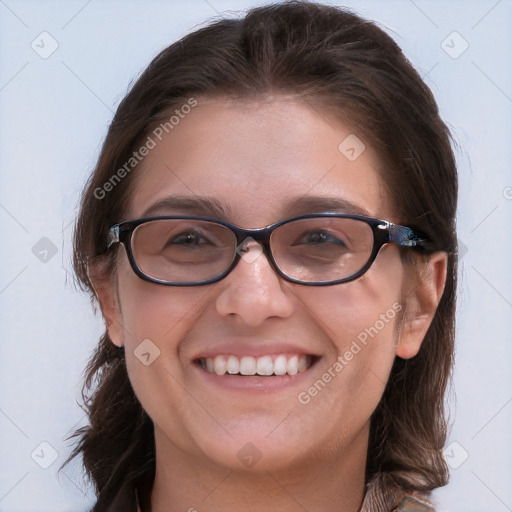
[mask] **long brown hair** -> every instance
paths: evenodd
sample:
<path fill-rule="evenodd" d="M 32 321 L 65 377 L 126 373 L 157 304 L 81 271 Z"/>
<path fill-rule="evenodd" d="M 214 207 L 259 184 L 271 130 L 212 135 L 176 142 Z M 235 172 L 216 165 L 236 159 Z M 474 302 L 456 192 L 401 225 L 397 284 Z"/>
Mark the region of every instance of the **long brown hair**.
<path fill-rule="evenodd" d="M 95 259 L 113 260 L 106 248 L 108 228 L 123 219 L 138 167 L 120 173 L 157 121 L 192 98 L 219 96 L 252 98 L 267 94 L 295 94 L 349 120 L 379 152 L 386 169 L 383 179 L 401 222 L 427 234 L 434 249 L 448 252 L 448 275 L 444 294 L 418 356 L 408 360 L 396 359 L 384 394 L 371 420 L 371 432 L 367 463 L 367 481 L 377 481 L 382 490 L 392 488 L 426 492 L 447 483 L 448 473 L 442 454 L 446 436 L 444 395 L 452 368 L 457 260 L 455 226 L 457 175 L 448 130 L 440 118 L 433 95 L 393 40 L 376 25 L 344 9 L 312 3 L 295 1 L 252 9 L 241 19 L 222 19 L 192 33 L 162 51 L 148 66 L 119 106 L 107 134 L 96 167 L 83 194 L 74 237 L 74 268 L 81 286 L 95 296 L 87 271 Z M 123 350 L 116 348 L 105 331 L 87 367 L 83 394 L 90 425 L 76 432 L 79 441 L 70 458 L 81 454 L 86 472 L 94 484 L 98 499 L 96 511 L 108 506 L 122 484 L 153 476 L 155 460 L 153 424 L 134 394 L 127 373 Z"/>

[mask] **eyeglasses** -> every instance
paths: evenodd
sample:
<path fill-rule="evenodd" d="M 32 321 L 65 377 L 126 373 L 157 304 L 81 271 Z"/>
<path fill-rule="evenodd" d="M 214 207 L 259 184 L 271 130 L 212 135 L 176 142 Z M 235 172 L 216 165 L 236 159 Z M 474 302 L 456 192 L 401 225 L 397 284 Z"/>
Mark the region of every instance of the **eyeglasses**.
<path fill-rule="evenodd" d="M 118 243 L 124 244 L 133 271 L 142 279 L 162 285 L 185 286 L 205 285 L 219 281 L 228 275 L 242 258 L 249 262 L 259 254 L 249 250 L 253 244 L 256 250 L 263 252 L 274 269 L 285 280 L 299 284 L 320 286 L 338 284 L 351 281 L 361 276 L 370 268 L 382 246 L 388 242 L 403 247 L 427 249 L 427 241 L 417 232 L 410 228 L 394 224 L 390 222 L 359 215 L 332 213 L 318 213 L 291 218 L 260 229 L 244 229 L 223 221 L 209 218 L 188 216 L 168 216 L 145 218 L 125 222 L 112 226 L 109 231 L 107 244 L 109 248 Z"/>

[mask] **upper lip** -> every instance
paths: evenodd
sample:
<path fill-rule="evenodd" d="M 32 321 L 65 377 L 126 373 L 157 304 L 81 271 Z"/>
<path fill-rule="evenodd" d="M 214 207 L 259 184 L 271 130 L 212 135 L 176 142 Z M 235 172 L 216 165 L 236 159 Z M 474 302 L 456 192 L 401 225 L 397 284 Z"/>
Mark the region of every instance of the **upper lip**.
<path fill-rule="evenodd" d="M 281 342 L 274 340 L 251 341 L 245 340 L 240 340 L 235 342 L 226 342 L 215 344 L 206 348 L 198 350 L 196 354 L 191 358 L 194 360 L 208 358 L 212 358 L 218 355 L 232 355 L 240 358 L 244 356 L 248 356 L 259 357 L 267 355 L 286 354 L 295 354 L 302 355 L 319 356 L 320 354 L 316 353 L 310 348 L 296 344 Z"/>

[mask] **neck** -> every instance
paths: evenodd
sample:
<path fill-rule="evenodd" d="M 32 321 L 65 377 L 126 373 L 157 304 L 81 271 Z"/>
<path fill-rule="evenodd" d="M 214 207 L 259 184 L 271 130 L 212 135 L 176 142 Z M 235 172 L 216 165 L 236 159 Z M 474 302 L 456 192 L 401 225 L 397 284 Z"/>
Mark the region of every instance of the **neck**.
<path fill-rule="evenodd" d="M 155 478 L 151 496 L 151 512 L 238 512 L 242 510 L 252 510 L 290 512 L 318 511 L 327 512 L 357 512 L 360 508 L 364 497 L 366 456 L 368 439 L 368 431 L 361 432 L 349 445 L 328 447 L 313 457 L 305 458 L 293 467 L 287 466 L 262 468 L 242 471 L 217 464 L 204 457 L 196 458 L 178 448 L 161 432 L 155 429 L 155 438 L 157 458 Z"/>

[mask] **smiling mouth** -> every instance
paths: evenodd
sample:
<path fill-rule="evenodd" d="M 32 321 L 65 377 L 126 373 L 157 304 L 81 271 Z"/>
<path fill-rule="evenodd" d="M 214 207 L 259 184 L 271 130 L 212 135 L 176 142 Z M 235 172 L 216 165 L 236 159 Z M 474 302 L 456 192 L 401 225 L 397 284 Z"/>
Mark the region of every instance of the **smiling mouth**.
<path fill-rule="evenodd" d="M 203 358 L 199 358 L 194 361 L 207 372 L 221 376 L 226 374 L 230 375 L 247 376 L 257 376 L 266 377 L 288 375 L 292 376 L 304 372 L 316 363 L 319 358 L 318 356 L 299 354 L 274 354 L 257 357 L 247 356 L 238 357 L 233 355 L 218 355 L 214 357 Z"/>

